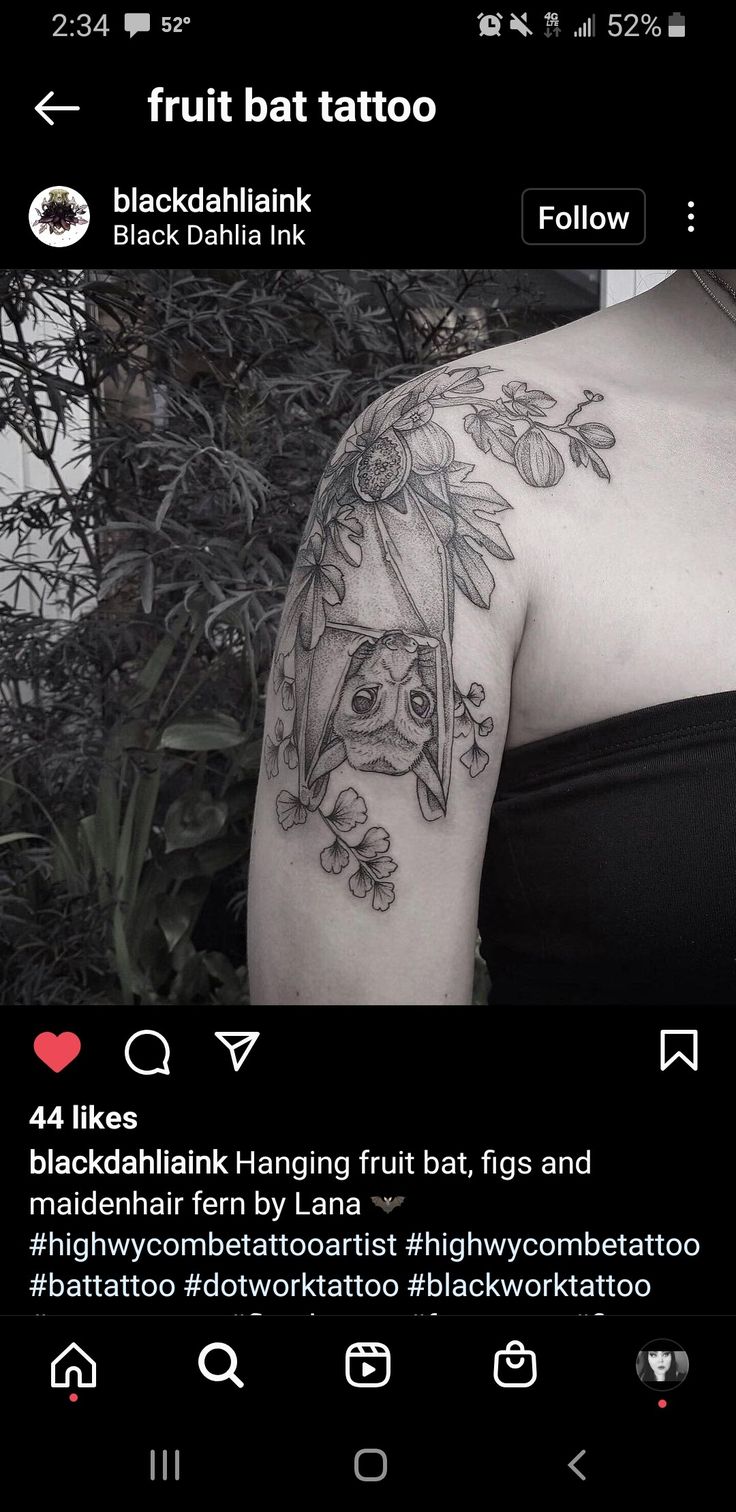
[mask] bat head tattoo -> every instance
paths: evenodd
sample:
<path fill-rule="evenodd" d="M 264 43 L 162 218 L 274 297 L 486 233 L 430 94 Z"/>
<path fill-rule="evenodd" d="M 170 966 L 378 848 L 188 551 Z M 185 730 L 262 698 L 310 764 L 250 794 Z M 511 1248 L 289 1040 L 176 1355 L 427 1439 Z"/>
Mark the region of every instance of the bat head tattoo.
<path fill-rule="evenodd" d="M 431 646 L 420 646 L 415 638 L 402 631 L 389 631 L 375 640 L 365 639 L 351 656 L 331 725 L 331 736 L 310 776 L 313 782 L 344 761 L 356 770 L 395 775 L 413 772 L 427 795 L 432 793 L 440 811 L 444 809 L 444 795 L 439 771 L 428 745 L 436 742 L 436 719 L 437 696 L 431 685 L 435 656 Z"/>
<path fill-rule="evenodd" d="M 333 722 L 334 736 L 343 741 L 346 759 L 354 769 L 389 774 L 403 774 L 416 767 L 431 734 L 436 699 L 431 687 L 423 680 L 417 640 L 401 631 L 389 631 L 373 643 L 365 641 L 352 656 Z"/>
<path fill-rule="evenodd" d="M 329 625 L 323 637 L 325 653 L 332 657 L 333 673 L 327 685 L 332 694 L 327 715 L 318 714 L 315 732 L 316 755 L 305 767 L 303 799 L 310 806 L 320 802 L 330 773 L 345 762 L 355 770 L 399 776 L 411 773 L 415 776 L 420 809 L 426 818 L 435 818 L 446 810 L 446 791 L 441 774 L 440 725 L 446 742 L 447 679 L 441 682 L 442 664 L 438 639 L 397 630 L 357 637 L 351 626 Z M 312 667 L 312 711 L 319 706 L 319 646 Z M 310 749 L 307 718 L 304 746 L 307 753 Z M 334 670 L 336 662 L 342 668 L 335 687 Z M 353 644 L 344 645 L 347 631 Z M 343 642 L 342 654 L 338 657 L 339 642 Z"/>

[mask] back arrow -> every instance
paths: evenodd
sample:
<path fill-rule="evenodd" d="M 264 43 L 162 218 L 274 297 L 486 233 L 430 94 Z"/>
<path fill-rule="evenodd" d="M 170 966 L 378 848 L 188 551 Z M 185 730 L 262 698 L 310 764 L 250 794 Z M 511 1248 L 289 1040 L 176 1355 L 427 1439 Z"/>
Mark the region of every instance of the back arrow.
<path fill-rule="evenodd" d="M 582 1458 L 586 1451 L 582 1450 L 568 1463 L 568 1467 L 582 1480 L 585 1481 L 586 1477 L 581 1470 L 576 1468 L 578 1460 Z"/>
<path fill-rule="evenodd" d="M 42 117 L 47 124 L 51 125 L 55 124 L 51 115 L 47 111 L 76 111 L 80 110 L 80 105 L 49 105 L 48 102 L 53 98 L 54 92 L 52 89 L 34 108 L 37 113 Z"/>

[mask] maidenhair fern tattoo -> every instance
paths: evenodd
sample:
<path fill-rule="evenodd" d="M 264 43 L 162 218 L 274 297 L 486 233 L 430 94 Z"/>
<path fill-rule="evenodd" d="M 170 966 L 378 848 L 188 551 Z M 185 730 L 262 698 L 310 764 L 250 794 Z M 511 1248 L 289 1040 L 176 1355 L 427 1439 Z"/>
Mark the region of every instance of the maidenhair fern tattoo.
<path fill-rule="evenodd" d="M 280 760 L 294 775 L 297 790 L 283 789 L 275 800 L 278 820 L 285 831 L 317 814 L 330 836 L 319 857 L 324 871 L 337 875 L 347 868 L 350 893 L 384 912 L 394 902 L 396 866 L 386 828 L 368 824 L 367 804 L 353 785 L 341 787 L 332 774 L 342 767 L 412 780 L 423 819 L 433 822 L 447 812 L 454 741 L 469 777 L 476 778 L 490 761 L 482 742 L 493 732 L 492 714 L 476 714 L 486 697 L 478 681 L 464 693 L 454 682 L 452 656 L 455 588 L 480 609 L 489 609 L 495 584 L 488 558 L 509 562 L 514 557 L 496 517 L 512 507 L 488 481 L 473 480 L 474 465 L 456 460 L 454 442 L 439 418 L 443 407 L 465 406 L 464 429 L 480 451 L 514 468 L 523 481 L 534 488 L 552 488 L 564 474 L 564 444 L 575 467 L 590 467 L 602 480 L 611 478 L 600 452 L 615 445 L 612 430 L 598 422 L 573 423 L 583 410 L 604 398 L 588 388 L 576 408 L 556 425 L 545 417 L 558 401 L 520 381 L 503 383 L 498 399 L 482 398 L 486 375 L 502 370 L 486 366 L 438 369 L 380 399 L 367 410 L 321 479 L 282 620 L 272 680 L 291 728 L 279 717 L 264 746 L 268 778 L 278 777 Z"/>

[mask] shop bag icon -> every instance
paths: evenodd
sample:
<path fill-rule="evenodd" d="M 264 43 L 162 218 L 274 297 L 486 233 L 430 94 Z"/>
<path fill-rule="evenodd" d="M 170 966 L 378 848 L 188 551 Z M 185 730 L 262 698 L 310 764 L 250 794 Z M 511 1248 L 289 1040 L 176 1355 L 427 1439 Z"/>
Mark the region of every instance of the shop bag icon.
<path fill-rule="evenodd" d="M 509 1340 L 505 1350 L 497 1351 L 494 1358 L 494 1380 L 501 1388 L 526 1388 L 534 1384 L 537 1378 L 537 1370 L 536 1355 L 534 1351 L 526 1350 L 519 1340 Z"/>

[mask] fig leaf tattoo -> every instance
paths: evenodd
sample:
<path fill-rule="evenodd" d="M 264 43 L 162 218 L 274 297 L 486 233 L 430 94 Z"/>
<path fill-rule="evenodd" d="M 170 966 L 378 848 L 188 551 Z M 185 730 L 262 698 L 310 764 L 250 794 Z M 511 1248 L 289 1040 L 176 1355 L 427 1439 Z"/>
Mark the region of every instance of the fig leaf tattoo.
<path fill-rule="evenodd" d="M 475 779 L 489 764 L 485 742 L 494 729 L 492 714 L 480 712 L 486 690 L 475 680 L 465 693 L 454 682 L 452 655 L 455 591 L 487 611 L 496 584 L 490 562 L 514 560 L 498 518 L 513 506 L 487 481 L 474 478 L 475 465 L 457 460 L 452 437 L 440 420 L 443 407 L 465 407 L 464 430 L 480 452 L 511 468 L 531 488 L 554 488 L 565 472 L 565 447 L 575 468 L 590 467 L 599 478 L 611 481 L 602 453 L 616 443 L 607 425 L 576 417 L 604 396 L 589 389 L 566 418 L 556 424 L 548 417 L 558 400 L 518 380 L 503 383 L 498 398 L 485 398 L 486 375 L 502 371 L 490 366 L 439 368 L 379 399 L 367 409 L 323 474 L 296 564 L 281 624 L 272 680 L 283 711 L 265 740 L 264 763 L 269 780 L 291 772 L 297 789 L 283 788 L 275 799 L 278 821 L 286 832 L 317 814 L 329 837 L 319 857 L 324 872 L 337 876 L 346 871 L 349 892 L 382 913 L 394 903 L 396 866 L 387 829 L 369 822 L 366 803 L 352 784 L 327 796 L 339 768 L 410 779 L 422 818 L 433 822 L 447 813 L 454 745 L 469 777 Z"/>

